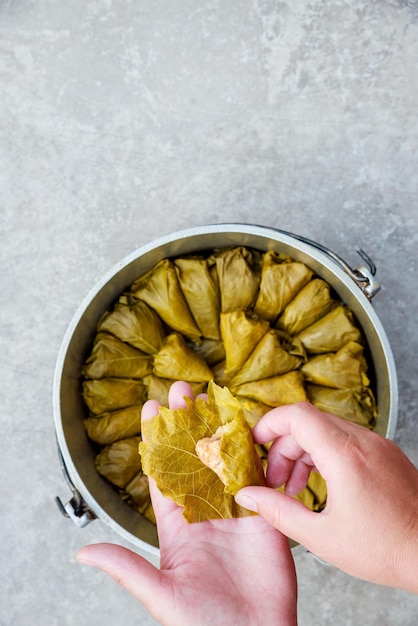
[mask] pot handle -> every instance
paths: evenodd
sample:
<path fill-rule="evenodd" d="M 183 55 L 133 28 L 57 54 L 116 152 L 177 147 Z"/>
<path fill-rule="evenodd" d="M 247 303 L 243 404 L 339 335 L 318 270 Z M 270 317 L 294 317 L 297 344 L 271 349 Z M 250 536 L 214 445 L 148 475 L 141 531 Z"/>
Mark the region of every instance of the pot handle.
<path fill-rule="evenodd" d="M 68 471 L 59 446 L 58 447 L 58 452 L 61 468 L 66 481 L 73 494 L 73 496 L 65 505 L 57 495 L 55 501 L 59 509 L 64 516 L 71 519 L 78 527 L 83 528 L 96 518 L 96 516 L 83 499 L 81 495 L 72 482 L 69 476 Z"/>
<path fill-rule="evenodd" d="M 294 238 L 302 242 L 314 247 L 327 255 L 341 267 L 356 283 L 370 301 L 381 288 L 379 284 L 374 277 L 376 272 L 376 268 L 375 264 L 368 254 L 362 248 L 356 248 L 356 251 L 366 264 L 354 269 L 349 266 L 343 259 L 334 252 L 321 244 L 302 236 L 278 229 L 274 229 L 279 232 Z"/>

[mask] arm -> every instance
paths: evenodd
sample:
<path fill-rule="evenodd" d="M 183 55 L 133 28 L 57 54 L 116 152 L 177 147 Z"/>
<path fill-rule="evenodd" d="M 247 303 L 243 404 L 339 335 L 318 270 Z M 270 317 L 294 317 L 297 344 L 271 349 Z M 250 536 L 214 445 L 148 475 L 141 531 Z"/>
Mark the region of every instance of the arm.
<path fill-rule="evenodd" d="M 304 546 L 316 555 L 353 575 L 375 583 L 401 588 L 418 594 L 418 471 L 396 444 L 362 427 L 334 416 L 322 413 L 311 405 L 303 404 L 280 407 L 268 412 L 253 429 L 254 439 L 261 444 L 274 440 L 269 453 L 267 484 L 271 487 L 286 485 L 286 494 L 280 493 L 268 487 L 248 487 L 240 491 L 235 498 L 240 504 L 258 512 L 275 527 Z M 328 492 L 327 505 L 322 513 L 313 513 L 291 497 L 305 486 L 310 471 L 316 467 L 326 481 Z"/>

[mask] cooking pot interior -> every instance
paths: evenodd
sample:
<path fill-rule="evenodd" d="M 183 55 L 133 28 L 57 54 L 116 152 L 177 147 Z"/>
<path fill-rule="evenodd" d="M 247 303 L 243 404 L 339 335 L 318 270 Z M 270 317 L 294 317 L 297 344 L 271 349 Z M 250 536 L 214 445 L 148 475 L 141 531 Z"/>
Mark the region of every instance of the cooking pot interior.
<path fill-rule="evenodd" d="M 271 249 L 288 254 L 295 259 L 309 265 L 314 272 L 329 283 L 341 299 L 353 311 L 365 336 L 373 370 L 371 374 L 377 398 L 379 416 L 375 430 L 383 435 L 393 437 L 396 420 L 396 380 L 392 355 L 384 332 L 371 304 L 355 282 L 333 261 L 320 251 L 285 234 L 268 228 L 242 225 L 221 225 L 192 229 L 168 236 L 141 248 L 129 256 L 103 278 L 81 304 L 67 332 L 58 359 L 54 389 L 54 409 L 58 444 L 61 450 L 70 479 L 89 507 L 97 517 L 115 529 L 119 534 L 148 551 L 158 553 L 158 540 L 155 526 L 124 502 L 108 483 L 97 474 L 94 465 L 94 457 L 97 452 L 85 433 L 83 419 L 88 413 L 81 394 L 82 382 L 81 371 L 85 360 L 90 352 L 98 322 L 103 314 L 132 283 L 162 258 L 177 256 L 216 248 L 241 245 L 264 251 Z"/>

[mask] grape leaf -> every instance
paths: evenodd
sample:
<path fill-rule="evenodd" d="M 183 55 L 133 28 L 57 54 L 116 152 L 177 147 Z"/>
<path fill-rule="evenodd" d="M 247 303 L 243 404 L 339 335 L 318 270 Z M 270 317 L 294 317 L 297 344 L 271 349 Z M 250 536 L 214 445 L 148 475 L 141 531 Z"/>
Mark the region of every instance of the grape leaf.
<path fill-rule="evenodd" d="M 161 407 L 157 416 L 143 422 L 142 427 L 143 440 L 139 447 L 144 472 L 155 480 L 162 494 L 170 498 L 183 508 L 183 515 L 188 522 L 198 522 L 210 519 L 238 517 L 246 516 L 250 513 L 236 504 L 232 493 L 227 492 L 225 486 L 216 473 L 202 462 L 196 452 L 196 444 L 202 439 L 213 436 L 219 427 L 224 425 L 228 426 L 229 435 L 226 439 L 226 450 L 231 451 L 231 441 L 238 437 L 246 447 L 239 445 L 240 452 L 237 458 L 228 458 L 228 474 L 236 476 L 234 493 L 247 484 L 263 484 L 257 468 L 258 483 L 254 481 L 256 458 L 250 430 L 245 420 L 242 407 L 237 399 L 233 397 L 227 388 L 221 388 L 211 381 L 208 387 L 208 402 L 200 398 L 186 399 L 187 407 L 174 410 Z M 233 428 L 234 420 L 239 426 L 239 430 Z M 244 469 L 248 464 L 248 472 Z"/>

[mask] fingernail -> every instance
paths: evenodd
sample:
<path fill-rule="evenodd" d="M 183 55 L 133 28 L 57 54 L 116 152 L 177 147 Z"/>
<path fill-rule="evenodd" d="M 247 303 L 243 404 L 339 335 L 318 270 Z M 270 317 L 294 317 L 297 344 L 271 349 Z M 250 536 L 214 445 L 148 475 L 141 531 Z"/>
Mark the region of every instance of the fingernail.
<path fill-rule="evenodd" d="M 235 501 L 242 507 L 254 512 L 258 512 L 258 507 L 256 502 L 254 499 L 247 495 L 241 494 L 238 493 L 235 497 Z"/>

